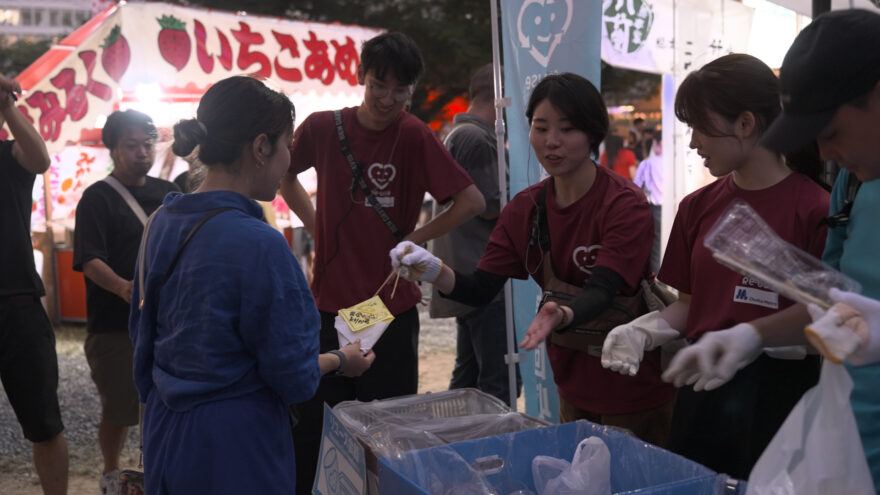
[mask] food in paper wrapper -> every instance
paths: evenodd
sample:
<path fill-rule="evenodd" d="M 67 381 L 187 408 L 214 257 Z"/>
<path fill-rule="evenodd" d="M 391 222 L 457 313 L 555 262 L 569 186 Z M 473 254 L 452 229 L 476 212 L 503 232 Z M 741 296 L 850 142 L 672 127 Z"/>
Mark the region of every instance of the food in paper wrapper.
<path fill-rule="evenodd" d="M 394 318 L 378 295 L 349 308 L 344 308 L 339 311 L 334 324 L 337 331 L 340 347 L 341 347 L 360 339 L 360 347 L 363 352 L 369 351 L 379 339 Z"/>

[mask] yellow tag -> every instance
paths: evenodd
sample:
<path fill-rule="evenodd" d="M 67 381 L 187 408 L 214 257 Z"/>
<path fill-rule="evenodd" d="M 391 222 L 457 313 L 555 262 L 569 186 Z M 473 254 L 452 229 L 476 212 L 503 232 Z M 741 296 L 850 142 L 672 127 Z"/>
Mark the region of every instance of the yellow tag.
<path fill-rule="evenodd" d="M 354 306 L 339 310 L 338 314 L 348 325 L 352 332 L 358 332 L 367 328 L 381 321 L 390 321 L 394 319 L 393 315 L 390 313 L 378 295 L 370 298 Z"/>

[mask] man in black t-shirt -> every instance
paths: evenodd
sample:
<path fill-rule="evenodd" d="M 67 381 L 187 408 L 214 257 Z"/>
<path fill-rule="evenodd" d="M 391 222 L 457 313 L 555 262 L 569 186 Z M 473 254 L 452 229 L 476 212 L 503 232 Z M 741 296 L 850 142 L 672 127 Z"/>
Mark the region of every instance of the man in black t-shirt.
<path fill-rule="evenodd" d="M 159 207 L 167 193 L 179 190 L 172 182 L 146 176 L 154 162 L 154 147 L 157 131 L 149 116 L 133 110 L 113 112 L 108 118 L 102 132 L 102 139 L 115 165 L 109 177 L 90 186 L 85 190 L 77 207 L 73 268 L 84 273 L 86 281 L 88 335 L 84 346 L 91 373 L 101 398 L 102 414 L 98 432 L 98 438 L 104 461 L 103 474 L 100 483 L 103 494 L 118 491 L 119 460 L 129 426 L 138 424 L 138 398 L 132 375 L 133 348 L 128 331 L 128 320 L 136 259 L 146 217 Z"/>
<path fill-rule="evenodd" d="M 68 454 L 57 395 L 58 369 L 54 331 L 39 298 L 46 293 L 35 267 L 30 232 L 32 192 L 36 174 L 41 174 L 49 168 L 50 161 L 45 144 L 38 133 L 13 104 L 13 94 L 22 91 L 16 82 L 0 75 L 0 126 L 6 121 L 15 141 L 0 141 L 0 239 L 0 324 L 0 379 L 26 438 L 33 443 L 34 462 L 44 494 L 66 494 L 68 478 Z"/>

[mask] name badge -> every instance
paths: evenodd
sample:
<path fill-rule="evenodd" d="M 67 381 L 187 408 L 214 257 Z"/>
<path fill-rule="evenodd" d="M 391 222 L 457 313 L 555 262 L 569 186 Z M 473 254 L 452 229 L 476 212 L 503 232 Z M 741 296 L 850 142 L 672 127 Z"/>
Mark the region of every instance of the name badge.
<path fill-rule="evenodd" d="M 733 301 L 743 303 L 752 304 L 774 309 L 779 309 L 779 295 L 775 292 L 763 290 L 751 287 L 737 286 L 734 291 Z"/>

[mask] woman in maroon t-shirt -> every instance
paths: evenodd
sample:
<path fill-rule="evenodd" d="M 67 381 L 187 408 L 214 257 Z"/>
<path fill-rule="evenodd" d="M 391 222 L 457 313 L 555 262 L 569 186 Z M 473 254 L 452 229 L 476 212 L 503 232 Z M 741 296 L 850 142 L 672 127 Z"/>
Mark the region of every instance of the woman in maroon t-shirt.
<path fill-rule="evenodd" d="M 760 137 L 781 110 L 777 77 L 762 61 L 748 55 L 734 54 L 719 58 L 686 77 L 674 101 L 676 116 L 692 128 L 691 148 L 696 149 L 712 175 L 720 179 L 688 195 L 679 206 L 658 278 L 680 291 L 679 300 L 660 312 L 653 312 L 612 330 L 604 343 L 602 365 L 627 375 L 638 369 L 642 352 L 682 335 L 692 342 L 736 334 L 721 346 L 736 346 L 759 339 L 755 326 L 773 322 L 778 325 L 782 316 L 799 320 L 801 328 L 811 321 L 806 311 L 751 277 L 744 276 L 717 263 L 702 241 L 733 200 L 745 200 L 785 240 L 818 256 L 824 247 L 825 229 L 818 226 L 828 211 L 829 194 L 819 178 L 821 163 L 807 153 L 784 157 L 761 146 Z M 688 385 L 678 391 L 669 448 L 715 470 L 739 478 L 746 478 L 755 462 L 801 395 L 818 381 L 818 358 L 790 355 L 783 359 L 760 352 L 760 345 L 757 352 L 735 367 L 741 370 L 726 385 L 715 376 L 690 374 L 675 382 Z M 693 350 L 684 350 L 677 358 L 691 354 Z M 731 332 L 716 332 L 730 327 Z"/>
<path fill-rule="evenodd" d="M 543 305 L 529 327 L 520 346 L 530 351 L 549 338 L 547 352 L 559 393 L 561 422 L 583 419 L 628 428 L 644 440 L 661 445 L 666 442 L 676 390 L 660 380 L 659 352 L 646 356 L 646 365 L 635 377 L 625 377 L 601 367 L 601 345 L 576 344 L 577 349 L 557 344 L 556 333 L 589 321 L 609 307 L 615 294 L 633 294 L 649 270 L 649 258 L 653 240 L 653 217 L 643 193 L 631 182 L 594 163 L 599 144 L 608 132 L 608 113 L 597 89 L 585 79 L 572 73 L 546 76 L 532 92 L 526 111 L 530 124 L 530 143 L 549 178 L 520 192 L 505 206 L 474 274 L 456 273 L 424 249 L 404 241 L 391 251 L 392 264 L 407 278 L 431 282 L 448 298 L 476 306 L 489 302 L 510 277 L 524 279 L 530 276 L 545 290 L 550 278 L 544 270 L 549 263 L 555 278 L 583 290 L 568 306 L 549 302 Z M 534 228 L 536 217 L 546 217 L 545 227 Z M 543 204 L 544 215 L 537 214 L 538 204 Z"/>

